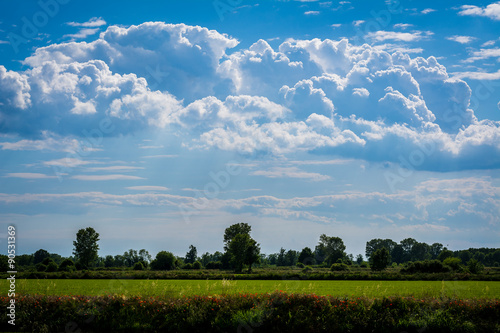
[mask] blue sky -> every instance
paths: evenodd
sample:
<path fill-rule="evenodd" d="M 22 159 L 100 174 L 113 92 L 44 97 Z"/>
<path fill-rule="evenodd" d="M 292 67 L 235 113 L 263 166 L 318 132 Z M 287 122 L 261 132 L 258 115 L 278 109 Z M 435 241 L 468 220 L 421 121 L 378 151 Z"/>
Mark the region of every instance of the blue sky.
<path fill-rule="evenodd" d="M 19 252 L 31 253 L 41 248 L 68 256 L 77 230 L 91 225 L 101 234 L 100 255 L 123 253 L 130 248 L 146 248 L 153 254 L 164 249 L 183 256 L 193 243 L 200 253 L 221 250 L 223 229 L 236 222 L 251 223 L 254 236 L 265 253 L 316 246 L 320 234 L 342 237 L 350 254 L 364 253 L 365 242 L 373 238 L 391 238 L 397 241 L 410 237 L 430 243 L 440 242 L 452 249 L 500 246 L 500 2 L 436 1 L 206 1 L 110 1 L 42 0 L 29 6 L 19 1 L 3 1 L 0 5 L 0 220 L 5 237 L 8 224 L 17 225 Z"/>

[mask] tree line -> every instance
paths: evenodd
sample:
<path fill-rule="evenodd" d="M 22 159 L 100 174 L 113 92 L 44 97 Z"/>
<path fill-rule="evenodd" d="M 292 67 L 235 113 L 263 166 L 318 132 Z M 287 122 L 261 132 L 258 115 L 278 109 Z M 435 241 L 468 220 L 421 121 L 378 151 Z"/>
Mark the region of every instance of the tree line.
<path fill-rule="evenodd" d="M 225 229 L 223 237 L 223 252 L 204 253 L 199 256 L 195 245 L 190 245 L 185 257 L 179 257 L 168 251 L 159 251 L 154 259 L 146 249 L 137 250 L 131 249 L 121 255 L 98 257 L 99 235 L 93 228 L 80 229 L 77 233 L 72 257 L 64 258 L 57 254 L 52 254 L 41 248 L 33 254 L 20 255 L 16 259 L 17 267 L 23 268 L 35 267 L 37 271 L 66 271 L 86 269 L 92 267 L 114 268 L 129 267 L 135 270 L 170 270 L 178 268 L 187 269 L 231 269 L 238 273 L 246 268 L 250 273 L 255 265 L 262 267 L 275 266 L 310 266 L 329 267 L 333 270 L 345 270 L 347 266 L 356 265 L 373 268 L 371 270 L 382 270 L 391 265 L 404 264 L 416 262 L 436 261 L 445 262 L 449 267 L 458 269 L 462 264 L 481 265 L 496 267 L 500 266 L 500 249 L 491 249 L 485 248 L 454 251 L 449 250 L 440 243 L 427 244 L 411 238 L 404 239 L 398 243 L 390 239 L 372 239 L 366 243 L 365 254 L 366 262 L 361 254 L 355 256 L 346 253 L 346 246 L 340 237 L 320 235 L 318 243 L 314 248 L 306 247 L 299 251 L 281 248 L 279 252 L 266 255 L 260 253 L 260 246 L 251 236 L 251 226 L 246 223 L 236 223 Z M 7 255 L 0 261 L 3 271 L 7 270 Z M 406 269 L 419 266 L 411 265 Z"/>

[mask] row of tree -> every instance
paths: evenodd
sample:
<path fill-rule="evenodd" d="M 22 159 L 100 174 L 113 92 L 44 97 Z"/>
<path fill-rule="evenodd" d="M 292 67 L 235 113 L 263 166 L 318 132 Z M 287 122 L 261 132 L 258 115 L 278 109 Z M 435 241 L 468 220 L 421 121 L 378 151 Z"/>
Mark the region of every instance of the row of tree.
<path fill-rule="evenodd" d="M 233 269 L 237 272 L 241 272 L 246 266 L 250 272 L 253 265 L 273 266 L 318 265 L 329 267 L 335 264 L 351 265 L 356 264 L 361 265 L 365 263 L 362 254 L 355 256 L 345 253 L 346 247 L 341 237 L 334 237 L 323 234 L 319 237 L 319 241 L 313 250 L 307 246 L 300 251 L 281 248 L 279 252 L 267 255 L 260 253 L 260 246 L 251 236 L 251 226 L 245 223 L 237 223 L 226 228 L 223 237 L 223 252 L 216 251 L 213 255 L 207 252 L 199 256 L 195 245 L 190 245 L 188 251 L 184 257 L 177 257 L 170 252 L 164 251 L 159 252 L 154 260 L 147 250 L 143 249 L 138 251 L 131 249 L 122 255 L 98 257 L 99 244 L 99 234 L 92 228 L 81 229 L 77 232 L 74 244 L 73 258 L 64 258 L 56 254 L 51 254 L 42 248 L 31 255 L 21 255 L 16 258 L 17 266 L 25 267 L 36 266 L 38 270 L 68 270 L 90 267 L 131 267 L 135 269 L 149 268 L 156 270 L 168 270 L 176 268 L 214 268 Z M 429 244 L 419 242 L 411 238 L 407 238 L 397 243 L 390 239 L 372 239 L 366 243 L 365 255 L 373 269 L 380 270 L 393 263 L 398 264 L 417 261 L 436 260 L 444 261 L 448 258 L 458 258 L 461 262 L 466 263 L 472 259 L 487 266 L 499 266 L 500 260 L 500 249 L 471 249 L 452 252 L 439 243 Z"/>

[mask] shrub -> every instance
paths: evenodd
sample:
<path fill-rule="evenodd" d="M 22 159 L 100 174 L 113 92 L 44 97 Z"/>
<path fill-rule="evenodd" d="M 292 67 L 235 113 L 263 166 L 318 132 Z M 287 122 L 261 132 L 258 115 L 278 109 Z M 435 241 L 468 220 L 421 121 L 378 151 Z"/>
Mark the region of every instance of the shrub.
<path fill-rule="evenodd" d="M 218 261 L 212 261 L 208 262 L 205 268 L 208 269 L 221 269 L 222 267 L 222 262 Z"/>
<path fill-rule="evenodd" d="M 391 257 L 389 252 L 386 248 L 382 248 L 377 250 L 371 255 L 370 260 L 370 265 L 372 270 L 375 271 L 381 271 L 385 269 L 391 262 Z"/>
<path fill-rule="evenodd" d="M 143 262 L 138 262 L 134 264 L 133 269 L 134 270 L 143 270 L 145 269 L 143 264 L 141 263 Z"/>
<path fill-rule="evenodd" d="M 193 265 L 191 263 L 187 263 L 183 265 L 182 268 L 185 269 L 189 269 L 187 270 L 193 269 Z"/>
<path fill-rule="evenodd" d="M 88 269 L 88 267 L 80 262 L 81 261 L 79 261 L 75 263 L 75 266 L 76 270 L 84 270 Z"/>
<path fill-rule="evenodd" d="M 305 266 L 302 262 L 298 262 L 296 266 L 300 268 L 304 268 Z"/>
<path fill-rule="evenodd" d="M 45 272 L 47 269 L 47 265 L 46 265 L 42 263 L 38 263 L 36 266 L 36 270 L 39 272 Z"/>
<path fill-rule="evenodd" d="M 305 266 L 302 271 L 304 273 L 308 273 L 314 270 L 313 269 L 311 266 Z"/>
<path fill-rule="evenodd" d="M 333 263 L 330 269 L 332 270 L 330 271 L 349 271 L 349 269 L 348 265 L 341 263 L 335 263 L 334 265 Z"/>
<path fill-rule="evenodd" d="M 61 271 L 68 271 L 68 272 L 76 270 L 75 269 L 75 265 L 73 261 L 71 259 L 67 258 L 68 259 L 64 259 L 59 266 L 58 270 Z"/>
<path fill-rule="evenodd" d="M 56 272 L 58 269 L 58 265 L 53 261 L 51 261 L 46 267 L 46 272 Z"/>
<path fill-rule="evenodd" d="M 165 251 L 160 251 L 156 256 L 156 257 L 151 263 L 151 269 L 156 270 L 171 270 L 175 268 L 176 259 L 172 253 Z"/>
<path fill-rule="evenodd" d="M 361 268 L 368 268 L 369 267 L 367 262 L 362 262 L 360 265 Z"/>
<path fill-rule="evenodd" d="M 421 261 L 411 262 L 406 265 L 406 267 L 401 270 L 401 272 L 414 274 L 415 273 L 442 273 L 449 272 L 451 269 L 438 260 L 427 260 L 425 261 Z"/>
<path fill-rule="evenodd" d="M 469 272 L 473 274 L 477 274 L 483 271 L 484 267 L 479 261 L 475 259 L 472 259 L 467 262 L 467 268 Z"/>
<path fill-rule="evenodd" d="M 192 266 L 192 268 L 198 270 L 202 268 L 202 265 L 200 261 L 195 261 Z"/>
<path fill-rule="evenodd" d="M 462 262 L 460 258 L 452 257 L 446 257 L 448 258 L 444 259 L 443 264 L 448 266 L 455 271 L 462 271 L 463 269 L 461 264 Z"/>

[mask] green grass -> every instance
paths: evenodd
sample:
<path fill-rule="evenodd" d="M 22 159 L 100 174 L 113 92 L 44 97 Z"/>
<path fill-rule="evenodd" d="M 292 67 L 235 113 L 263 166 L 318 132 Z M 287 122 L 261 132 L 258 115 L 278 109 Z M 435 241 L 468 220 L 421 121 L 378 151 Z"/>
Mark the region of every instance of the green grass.
<path fill-rule="evenodd" d="M 116 294 L 130 296 L 168 296 L 179 297 L 197 295 L 219 295 L 245 293 L 271 293 L 275 291 L 282 291 L 290 293 L 299 293 L 334 296 L 339 297 L 372 297 L 376 298 L 394 296 L 434 297 L 452 297 L 465 299 L 480 298 L 500 299 L 500 282 L 496 281 L 314 281 L 286 280 L 279 281 L 273 280 L 114 280 L 68 280 L 54 279 L 50 280 L 18 279 L 16 283 L 16 292 L 20 295 L 82 295 L 91 296 Z M 1 291 L 8 291 L 7 280 L 2 280 L 0 284 Z"/>

